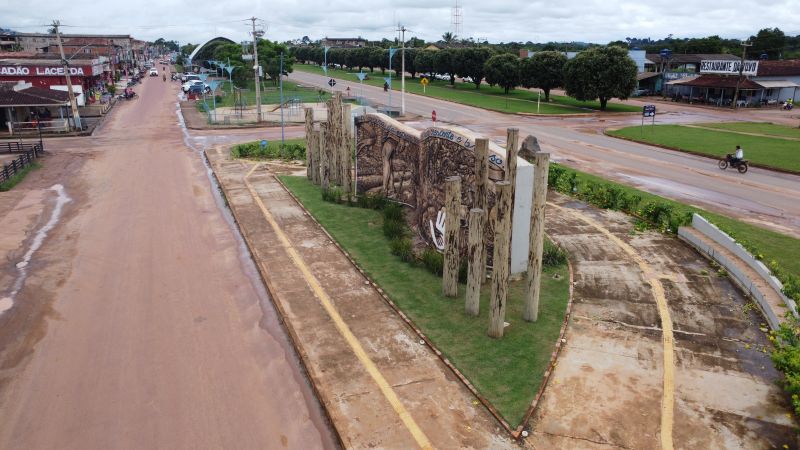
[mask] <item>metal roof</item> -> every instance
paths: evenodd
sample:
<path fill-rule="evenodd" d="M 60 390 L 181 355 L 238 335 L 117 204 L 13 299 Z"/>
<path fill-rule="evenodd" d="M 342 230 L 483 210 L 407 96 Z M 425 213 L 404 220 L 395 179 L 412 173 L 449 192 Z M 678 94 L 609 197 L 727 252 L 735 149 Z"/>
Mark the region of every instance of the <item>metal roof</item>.
<path fill-rule="evenodd" d="M 754 80 L 757 84 L 765 88 L 785 88 L 800 87 L 797 83 L 787 80 Z"/>
<path fill-rule="evenodd" d="M 0 106 L 5 107 L 16 106 L 60 106 L 69 103 L 69 94 L 65 91 L 59 91 L 35 87 L 31 87 L 24 89 L 14 90 L 14 83 L 0 83 Z"/>

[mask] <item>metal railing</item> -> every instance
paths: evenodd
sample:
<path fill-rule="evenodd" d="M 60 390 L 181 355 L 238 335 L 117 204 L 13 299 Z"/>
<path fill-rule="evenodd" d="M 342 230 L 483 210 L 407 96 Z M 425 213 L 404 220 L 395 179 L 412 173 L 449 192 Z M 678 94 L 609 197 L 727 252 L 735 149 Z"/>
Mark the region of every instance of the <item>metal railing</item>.
<path fill-rule="evenodd" d="M 9 134 L 13 136 L 15 134 L 38 134 L 40 130 L 36 126 L 41 127 L 41 132 L 45 133 L 52 132 L 70 132 L 70 121 L 67 119 L 55 119 L 53 120 L 45 120 L 37 122 L 6 122 Z"/>

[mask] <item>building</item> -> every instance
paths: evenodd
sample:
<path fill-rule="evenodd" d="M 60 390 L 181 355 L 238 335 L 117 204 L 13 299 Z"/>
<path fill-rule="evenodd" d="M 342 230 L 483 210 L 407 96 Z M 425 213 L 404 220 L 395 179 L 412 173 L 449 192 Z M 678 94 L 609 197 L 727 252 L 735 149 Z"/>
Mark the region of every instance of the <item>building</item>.
<path fill-rule="evenodd" d="M 322 47 L 341 48 L 354 48 L 363 47 L 367 46 L 367 40 L 361 37 L 355 38 L 333 38 L 325 37 L 320 41 Z"/>
<path fill-rule="evenodd" d="M 35 87 L 29 83 L 21 82 L 0 82 L 0 116 L 7 131 L 11 134 L 18 130 L 28 128 L 35 128 L 34 120 L 47 122 L 47 127 L 68 130 L 68 122 L 66 118 L 70 117 L 69 108 L 69 97 L 67 92 Z"/>
<path fill-rule="evenodd" d="M 59 57 L 51 54 L 40 54 L 29 58 L 9 57 L 0 57 L 0 82 L 23 82 L 37 88 L 66 91 L 67 87 L 65 69 Z M 92 59 L 75 58 L 71 60 L 68 67 L 71 81 L 79 105 L 93 103 L 96 98 L 96 93 L 104 91 L 104 87 L 110 80 L 110 69 L 107 58 L 103 57 Z M 15 53 L 7 53 L 3 55 L 15 55 Z"/>

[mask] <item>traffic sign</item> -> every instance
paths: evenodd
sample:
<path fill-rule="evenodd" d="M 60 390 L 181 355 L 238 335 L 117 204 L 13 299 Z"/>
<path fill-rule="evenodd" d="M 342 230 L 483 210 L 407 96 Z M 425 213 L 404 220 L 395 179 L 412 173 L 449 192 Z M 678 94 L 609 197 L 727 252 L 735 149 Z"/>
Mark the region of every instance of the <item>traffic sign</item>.
<path fill-rule="evenodd" d="M 268 146 L 268 141 L 264 139 L 265 140 L 261 140 L 260 143 L 261 148 L 264 149 Z"/>
<path fill-rule="evenodd" d="M 431 115 L 433 123 L 434 121 L 435 123 L 437 119 L 437 115 L 435 110 L 433 110 Z"/>
<path fill-rule="evenodd" d="M 422 78 L 421 78 L 420 82 L 423 86 L 427 86 L 429 83 L 429 82 L 428 78 L 424 77 Z"/>
<path fill-rule="evenodd" d="M 328 85 L 332 88 L 336 85 L 336 81 L 335 80 L 331 78 L 328 82 Z"/>
<path fill-rule="evenodd" d="M 654 117 L 656 113 L 656 106 L 654 105 L 645 105 L 643 108 L 643 117 Z"/>

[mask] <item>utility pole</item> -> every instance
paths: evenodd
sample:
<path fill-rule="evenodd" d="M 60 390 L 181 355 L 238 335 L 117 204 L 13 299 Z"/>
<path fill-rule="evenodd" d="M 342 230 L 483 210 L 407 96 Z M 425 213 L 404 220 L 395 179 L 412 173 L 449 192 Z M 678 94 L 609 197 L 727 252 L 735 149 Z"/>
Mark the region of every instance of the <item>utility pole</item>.
<path fill-rule="evenodd" d="M 59 30 L 60 22 L 54 19 L 53 25 L 56 35 L 66 80 L 73 118 L 75 129 L 81 130 L 82 128 L 76 100 L 74 93 L 69 70 L 68 62 L 65 57 Z"/>
<path fill-rule="evenodd" d="M 257 122 L 261 122 L 262 120 L 261 101 L 259 73 L 259 66 L 257 48 L 257 41 L 260 34 L 256 33 L 255 24 L 257 18 L 253 17 L 250 19 L 252 22 L 253 48 L 254 67 L 253 65 L 255 76 L 256 106 L 257 108 Z"/>
<path fill-rule="evenodd" d="M 405 57 L 405 40 L 404 36 L 406 29 L 403 25 L 400 25 L 399 30 L 402 34 L 401 35 L 401 116 L 405 115 Z"/>
<path fill-rule="evenodd" d="M 742 79 L 747 47 L 752 46 L 752 43 L 745 41 L 741 42 L 742 49 L 742 53 L 739 71 L 739 76 L 738 76 L 734 95 L 732 104 L 732 108 L 735 109 L 737 108 L 737 104 L 740 84 Z"/>
<path fill-rule="evenodd" d="M 285 145 L 284 119 L 284 102 L 282 81 L 283 75 L 283 69 L 284 55 L 281 51 L 280 57 L 279 80 L 280 101 L 281 121 L 281 146 Z"/>

